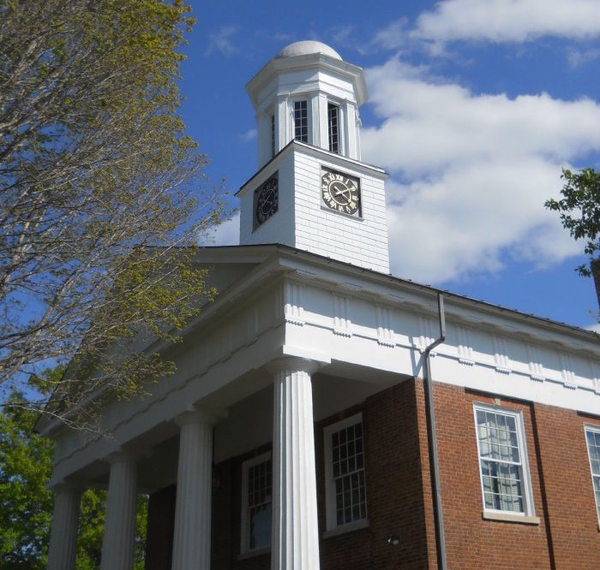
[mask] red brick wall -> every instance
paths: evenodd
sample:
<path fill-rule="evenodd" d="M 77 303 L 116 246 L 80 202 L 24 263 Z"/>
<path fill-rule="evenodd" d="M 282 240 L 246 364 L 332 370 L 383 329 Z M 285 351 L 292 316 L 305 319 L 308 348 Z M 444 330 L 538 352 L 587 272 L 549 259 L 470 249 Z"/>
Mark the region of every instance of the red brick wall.
<path fill-rule="evenodd" d="M 537 446 L 533 435 L 532 412 L 529 404 L 504 399 L 498 400 L 486 395 L 470 393 L 461 388 L 436 383 L 434 387 L 442 495 L 448 564 L 450 569 L 475 570 L 490 568 L 501 570 L 551 569 L 551 565 L 537 459 Z M 528 525 L 509 522 L 482 519 L 483 506 L 480 480 L 473 407 L 474 402 L 494 404 L 522 412 L 529 461 L 535 513 L 540 519 L 539 525 Z"/>
<path fill-rule="evenodd" d="M 600 566 L 600 537 L 584 430 L 584 424 L 600 426 L 600 419 L 581 416 L 574 411 L 534 404 L 534 416 L 541 459 L 540 466 L 544 484 L 546 504 L 546 512 L 556 568 L 570 570 L 597 570 Z"/>
<path fill-rule="evenodd" d="M 426 522 L 425 509 L 432 506 L 427 483 L 423 481 L 422 444 L 426 443 L 417 424 L 422 402 L 422 394 L 416 395 L 414 381 L 408 381 L 369 398 L 362 406 L 353 408 L 319 423 L 315 427 L 316 458 L 319 511 L 319 528 L 321 535 L 326 529 L 323 428 L 362 411 L 364 424 L 368 506 L 370 527 L 322 539 L 320 545 L 321 570 L 385 570 L 389 569 L 418 570 L 428 569 L 428 539 L 433 532 L 432 521 Z M 267 450 L 262 448 L 255 453 L 221 463 L 216 468 L 221 484 L 213 496 L 213 519 L 212 566 L 213 570 L 235 569 L 254 570 L 270 568 L 270 555 L 265 554 L 240 560 L 241 478 L 243 461 Z M 387 544 L 387 537 L 397 535 L 400 543 L 394 546 Z"/>
<path fill-rule="evenodd" d="M 373 539 L 373 568 L 379 569 L 398 568 L 413 570 L 429 568 L 428 559 L 428 529 L 426 513 L 430 504 L 429 482 L 424 480 L 423 461 L 427 459 L 426 441 L 420 437 L 419 415 L 422 410 L 422 394 L 417 394 L 414 381 L 410 380 L 367 399 L 364 413 L 365 435 L 368 446 L 367 453 L 367 488 L 370 513 L 370 526 Z M 386 538 L 392 534 L 398 536 L 400 543 L 396 546 L 387 545 Z M 429 506 L 425 500 L 424 493 L 429 499 Z"/>
<path fill-rule="evenodd" d="M 572 411 L 502 398 L 436 383 L 434 388 L 448 565 L 451 570 L 519 570 L 538 569 L 561 570 L 596 570 L 600 568 L 600 538 L 583 427 L 586 423 L 600 425 L 600 418 L 583 417 Z M 320 534 L 326 530 L 323 427 L 359 412 L 363 414 L 367 485 L 367 499 L 370 525 L 366 528 L 322 539 L 320 544 L 321 570 L 432 570 L 437 568 L 424 391 L 421 380 L 408 380 L 367 399 L 362 405 L 318 423 L 315 427 Z M 473 409 L 474 402 L 493 404 L 522 412 L 535 512 L 540 524 L 531 525 L 484 519 Z M 239 560 L 240 540 L 242 462 L 269 449 L 261 448 L 252 453 L 223 462 L 214 468 L 220 485 L 213 491 L 213 519 L 212 570 L 269 570 L 270 553 Z M 400 542 L 397 546 L 388 545 L 386 539 L 395 534 Z"/>

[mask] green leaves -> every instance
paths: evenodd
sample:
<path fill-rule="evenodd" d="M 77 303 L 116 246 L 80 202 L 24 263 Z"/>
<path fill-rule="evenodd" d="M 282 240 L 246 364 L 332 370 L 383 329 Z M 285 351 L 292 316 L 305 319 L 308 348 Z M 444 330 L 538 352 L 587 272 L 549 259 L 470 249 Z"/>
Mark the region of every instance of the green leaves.
<path fill-rule="evenodd" d="M 595 280 L 599 306 L 600 306 L 600 266 L 598 262 L 598 252 L 600 252 L 600 174 L 591 168 L 585 168 L 579 172 L 574 173 L 567 169 L 563 169 L 561 178 L 566 182 L 561 191 L 562 198 L 558 200 L 551 199 L 545 202 L 546 208 L 560 213 L 560 218 L 563 226 L 575 240 L 585 240 L 584 252 L 590 256 L 589 264 L 578 266 L 577 271 L 583 276 L 594 276 Z"/>
<path fill-rule="evenodd" d="M 23 394 L 14 391 L 5 404 L 3 412 L 0 416 L 0 552 L 2 556 L 1 568 L 10 569 L 16 568 L 41 569 L 45 568 L 45 559 L 51 520 L 52 496 L 45 486 L 50 477 L 53 443 L 31 432 L 37 415 L 25 405 Z"/>
<path fill-rule="evenodd" d="M 4 570 L 45 570 L 53 507 L 53 499 L 51 491 L 47 489 L 52 467 L 53 443 L 33 432 L 37 416 L 21 392 L 13 392 L 0 410 L 0 567 Z M 85 491 L 81 498 L 77 561 L 78 570 L 99 570 L 105 515 L 106 491 L 90 489 Z M 148 501 L 146 496 L 140 496 L 138 500 L 136 547 L 136 570 L 144 569 L 144 559 Z M 58 375 L 61 371 L 50 371 L 46 376 Z"/>

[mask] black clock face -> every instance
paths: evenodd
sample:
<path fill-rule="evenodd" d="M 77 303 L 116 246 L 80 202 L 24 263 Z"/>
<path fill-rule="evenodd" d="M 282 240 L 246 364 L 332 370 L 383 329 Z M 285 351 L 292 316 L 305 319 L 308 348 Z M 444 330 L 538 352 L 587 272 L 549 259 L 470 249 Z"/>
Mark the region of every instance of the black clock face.
<path fill-rule="evenodd" d="M 257 225 L 260 225 L 278 211 L 278 179 L 277 174 L 271 177 L 258 188 L 256 195 L 255 218 Z"/>
<path fill-rule="evenodd" d="M 347 176 L 341 173 L 330 171 L 322 175 L 322 199 L 325 205 L 336 212 L 352 215 L 360 216 L 360 192 L 358 186 L 358 180 Z"/>

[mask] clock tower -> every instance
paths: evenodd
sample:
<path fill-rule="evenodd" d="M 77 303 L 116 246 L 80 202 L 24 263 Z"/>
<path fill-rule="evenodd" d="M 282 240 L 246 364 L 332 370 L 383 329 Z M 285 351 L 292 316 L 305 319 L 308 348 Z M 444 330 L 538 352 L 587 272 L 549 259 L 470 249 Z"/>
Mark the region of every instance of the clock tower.
<path fill-rule="evenodd" d="M 380 168 L 361 162 L 359 106 L 368 98 L 362 69 L 342 60 L 337 52 L 325 44 L 314 41 L 303 41 L 289 45 L 263 67 L 248 83 L 247 90 L 255 109 L 258 127 L 258 172 L 237 192 L 240 199 L 240 241 L 241 245 L 280 243 L 380 272 L 389 273 L 388 237 L 384 185 L 386 173 Z"/>

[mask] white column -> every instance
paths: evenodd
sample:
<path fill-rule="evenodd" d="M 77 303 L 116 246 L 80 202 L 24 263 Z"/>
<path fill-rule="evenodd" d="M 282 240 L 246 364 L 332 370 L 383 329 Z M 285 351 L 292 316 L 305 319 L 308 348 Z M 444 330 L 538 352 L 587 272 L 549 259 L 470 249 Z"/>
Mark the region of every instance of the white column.
<path fill-rule="evenodd" d="M 293 126 L 293 106 L 290 105 L 289 98 L 287 95 L 278 95 L 276 101 L 276 146 L 275 144 L 276 153 L 280 152 L 294 137 Z"/>
<path fill-rule="evenodd" d="M 345 151 L 344 153 L 347 157 L 358 160 L 361 160 L 360 140 L 360 121 L 358 115 L 358 110 L 355 104 L 350 101 L 345 101 L 342 106 L 343 116 L 343 126 Z"/>
<path fill-rule="evenodd" d="M 313 413 L 311 374 L 319 367 L 316 363 L 301 359 L 289 358 L 274 363 L 269 367 L 275 376 L 274 397 L 273 472 L 273 510 L 271 570 L 319 570 L 319 547 Z"/>
<path fill-rule="evenodd" d="M 101 570 L 129 570 L 133 569 L 136 527 L 137 487 L 137 471 L 135 459 L 132 455 L 125 452 L 119 452 L 108 458 L 111 465 L 108 494 L 106 509 L 106 517 L 101 560 Z"/>
<path fill-rule="evenodd" d="M 74 570 L 76 557 L 80 496 L 80 490 L 67 484 L 59 484 L 53 488 L 55 495 L 54 509 L 49 547 L 47 570 Z"/>
<path fill-rule="evenodd" d="M 179 453 L 172 566 L 173 570 L 210 570 L 212 475 L 212 422 L 210 417 L 198 412 L 189 412 L 179 418 L 177 422 L 181 425 Z"/>
<path fill-rule="evenodd" d="M 323 93 L 318 93 L 311 96 L 309 103 L 311 105 L 312 123 L 312 135 L 313 137 L 312 144 L 325 150 L 329 150 L 328 123 L 328 102 L 327 95 Z"/>

